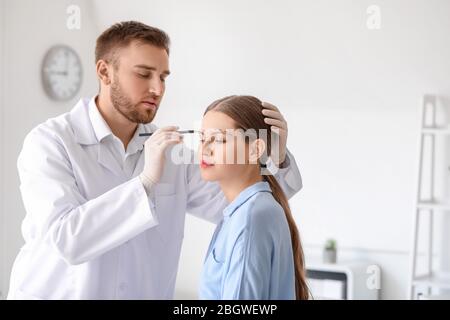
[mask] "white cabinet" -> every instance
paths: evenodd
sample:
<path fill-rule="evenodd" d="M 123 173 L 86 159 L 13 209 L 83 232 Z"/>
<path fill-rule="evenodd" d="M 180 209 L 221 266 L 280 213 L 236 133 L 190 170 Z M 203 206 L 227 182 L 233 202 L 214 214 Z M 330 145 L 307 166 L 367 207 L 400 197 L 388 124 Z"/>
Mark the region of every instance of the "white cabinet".
<path fill-rule="evenodd" d="M 373 263 L 361 261 L 340 262 L 336 264 L 310 263 L 307 260 L 306 267 L 308 284 L 314 299 L 318 300 L 323 299 L 362 300 L 377 300 L 379 297 L 379 293 L 381 285 L 381 270 L 379 266 Z"/>

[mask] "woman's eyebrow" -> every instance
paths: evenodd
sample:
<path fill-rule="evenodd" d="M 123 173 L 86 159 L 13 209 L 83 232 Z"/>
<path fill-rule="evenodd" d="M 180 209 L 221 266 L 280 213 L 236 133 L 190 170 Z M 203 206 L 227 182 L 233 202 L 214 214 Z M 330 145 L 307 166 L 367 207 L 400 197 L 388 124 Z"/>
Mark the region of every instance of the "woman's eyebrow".
<path fill-rule="evenodd" d="M 199 132 L 204 133 L 215 133 L 219 132 L 224 133 L 227 131 L 223 129 L 213 128 L 215 129 L 203 129 Z"/>

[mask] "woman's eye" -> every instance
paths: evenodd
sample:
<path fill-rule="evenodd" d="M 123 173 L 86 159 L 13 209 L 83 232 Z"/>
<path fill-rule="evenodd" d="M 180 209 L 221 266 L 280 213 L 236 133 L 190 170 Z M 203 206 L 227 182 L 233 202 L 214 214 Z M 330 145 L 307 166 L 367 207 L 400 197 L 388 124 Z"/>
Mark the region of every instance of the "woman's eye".
<path fill-rule="evenodd" d="M 225 138 L 224 135 L 220 134 L 218 136 L 217 134 L 214 138 L 215 141 L 217 142 L 221 142 L 221 143 L 225 142 Z"/>
<path fill-rule="evenodd" d="M 200 135 L 199 140 L 202 143 L 224 143 L 226 142 L 225 137 L 224 135 L 216 135 L 208 136 Z"/>
<path fill-rule="evenodd" d="M 149 78 L 150 76 L 150 74 L 138 74 L 140 77 L 145 78 Z"/>

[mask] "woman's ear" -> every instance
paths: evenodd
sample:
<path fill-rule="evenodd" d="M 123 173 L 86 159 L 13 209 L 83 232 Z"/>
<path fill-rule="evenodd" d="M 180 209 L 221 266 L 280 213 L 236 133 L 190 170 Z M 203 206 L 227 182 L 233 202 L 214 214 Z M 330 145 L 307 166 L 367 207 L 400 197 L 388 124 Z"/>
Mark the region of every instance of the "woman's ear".
<path fill-rule="evenodd" d="M 252 164 L 256 164 L 260 158 L 261 158 L 264 153 L 266 149 L 266 144 L 264 140 L 261 139 L 257 139 L 252 142 L 251 142 L 249 150 L 249 162 Z"/>
<path fill-rule="evenodd" d="M 96 65 L 96 69 L 98 77 L 100 81 L 103 85 L 109 85 L 111 82 L 111 77 L 109 65 L 105 60 L 100 59 L 97 63 Z"/>

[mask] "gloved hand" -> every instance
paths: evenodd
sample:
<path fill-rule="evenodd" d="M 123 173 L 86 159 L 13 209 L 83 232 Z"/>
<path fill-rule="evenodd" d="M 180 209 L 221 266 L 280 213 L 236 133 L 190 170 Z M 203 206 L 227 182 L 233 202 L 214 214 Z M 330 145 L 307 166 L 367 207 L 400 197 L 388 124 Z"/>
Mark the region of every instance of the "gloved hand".
<path fill-rule="evenodd" d="M 156 130 L 146 141 L 144 145 L 144 150 L 145 162 L 143 171 L 139 176 L 147 192 L 159 181 L 163 172 L 165 159 L 165 151 L 170 145 L 174 145 L 183 141 L 183 136 L 175 130 L 179 128 L 175 126 L 168 126 Z"/>
<path fill-rule="evenodd" d="M 262 103 L 263 108 L 262 112 L 265 117 L 264 121 L 271 126 L 271 130 L 279 136 L 279 154 L 276 153 L 277 150 L 272 150 L 272 157 L 276 165 L 279 166 L 286 160 L 286 149 L 287 151 L 286 143 L 287 145 L 288 128 L 287 123 L 283 116 L 277 107 L 267 102 Z"/>

